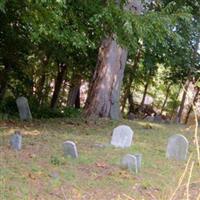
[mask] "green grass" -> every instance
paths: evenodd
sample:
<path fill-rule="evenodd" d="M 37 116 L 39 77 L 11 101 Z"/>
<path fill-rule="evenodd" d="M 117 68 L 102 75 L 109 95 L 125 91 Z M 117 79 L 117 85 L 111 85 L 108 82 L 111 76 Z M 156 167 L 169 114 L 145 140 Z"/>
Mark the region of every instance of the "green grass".
<path fill-rule="evenodd" d="M 124 120 L 120 121 L 100 120 L 93 124 L 87 124 L 82 120 L 51 119 L 36 121 L 29 123 L 14 122 L 10 124 L 2 122 L 2 126 L 0 130 L 1 137 L 0 146 L 0 194 L 1 200 L 19 200 L 42 199 L 46 200 L 69 199 L 128 199 L 154 199 L 167 200 L 173 192 L 186 165 L 186 162 L 182 162 L 170 161 L 165 158 L 165 153 L 167 142 L 169 136 L 177 133 L 184 134 L 188 139 L 190 143 L 189 152 L 193 152 L 193 158 L 196 162 L 196 153 L 193 138 L 193 130 L 181 125 L 171 125 L 151 123 L 152 129 L 145 129 L 146 122 L 140 121 L 132 121 Z M 134 131 L 134 141 L 132 147 L 125 149 L 115 148 L 111 146 L 101 148 L 93 145 L 97 143 L 108 144 L 110 141 L 113 128 L 121 124 L 128 124 Z M 140 172 L 136 174 L 120 169 L 120 163 L 121 157 L 127 153 L 138 153 L 142 153 L 142 167 Z M 76 142 L 78 149 L 79 159 L 64 158 L 61 144 L 66 140 L 72 140 Z M 21 151 L 17 152 L 12 151 L 9 147 L 9 140 L 10 136 L 15 129 L 20 129 L 23 135 L 23 147 Z M 196 199 L 200 188 L 200 167 L 195 163 L 195 165 L 192 176 L 190 191 L 191 199 Z M 179 190 L 175 199 L 184 199 L 185 186 Z M 187 182 L 188 173 L 183 182 L 183 185 Z M 57 174 L 56 176 L 51 174 Z"/>

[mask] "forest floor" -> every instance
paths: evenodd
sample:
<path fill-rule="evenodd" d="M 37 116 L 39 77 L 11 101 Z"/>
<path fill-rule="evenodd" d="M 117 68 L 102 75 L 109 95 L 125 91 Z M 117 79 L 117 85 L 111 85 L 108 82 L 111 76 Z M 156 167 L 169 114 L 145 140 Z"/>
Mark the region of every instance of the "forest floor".
<path fill-rule="evenodd" d="M 0 121 L 0 200 L 97 200 L 165 200 L 169 200 L 178 185 L 179 180 L 186 166 L 186 162 L 180 162 L 167 160 L 165 156 L 167 141 L 168 137 L 173 134 L 184 134 L 190 142 L 189 153 L 193 153 L 192 160 L 195 161 L 189 188 L 190 200 L 197 200 L 200 193 L 200 168 L 195 160 L 196 156 L 194 141 L 194 127 L 189 127 L 181 125 L 151 123 L 151 128 L 145 121 L 135 121 L 123 120 L 119 121 L 103 120 L 99 120 L 94 123 L 87 123 L 83 120 L 73 119 L 50 119 L 46 120 L 35 120 L 30 123 L 24 123 L 17 121 Z M 133 144 L 130 148 L 124 149 L 109 147 L 99 147 L 94 144 L 108 144 L 111 139 L 112 129 L 121 124 L 129 125 L 134 131 L 134 140 Z M 142 167 L 140 172 L 136 174 L 120 169 L 120 161 L 123 155 L 127 153 L 138 153 L 142 153 Z M 64 158 L 62 145 L 65 140 L 72 140 L 76 143 L 79 155 L 78 159 Z M 14 130 L 21 130 L 23 137 L 23 143 L 22 150 L 18 152 L 13 151 L 9 146 L 9 139 Z M 186 190 L 189 174 L 189 168 L 183 181 L 173 199 L 178 200 L 186 199 Z"/>

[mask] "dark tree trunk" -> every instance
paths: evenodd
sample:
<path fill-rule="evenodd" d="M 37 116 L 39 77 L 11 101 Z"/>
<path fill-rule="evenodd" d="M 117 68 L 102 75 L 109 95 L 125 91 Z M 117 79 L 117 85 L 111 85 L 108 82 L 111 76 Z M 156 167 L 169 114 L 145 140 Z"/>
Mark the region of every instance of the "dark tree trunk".
<path fill-rule="evenodd" d="M 166 93 L 165 99 L 162 106 L 161 111 L 161 116 L 163 112 L 168 99 L 170 93 L 170 89 L 172 84 L 169 84 L 167 88 Z"/>
<path fill-rule="evenodd" d="M 104 40 L 99 51 L 98 60 L 96 69 L 91 86 L 89 90 L 88 96 L 85 107 L 84 112 L 86 116 L 108 117 L 112 119 L 119 119 L 120 115 L 119 104 L 120 90 L 124 72 L 125 65 L 127 57 L 127 51 L 119 46 L 115 40 L 114 41 L 111 37 Z"/>
<path fill-rule="evenodd" d="M 188 111 L 186 115 L 185 122 L 183 123 L 187 124 L 188 122 L 189 117 L 193 107 L 193 105 L 195 105 L 198 99 L 199 94 L 200 90 L 200 88 L 198 87 L 195 95 L 193 99 L 193 102 L 192 103 L 189 107 Z"/>
<path fill-rule="evenodd" d="M 74 105 L 77 109 L 77 105 L 79 109 L 80 107 L 80 85 L 76 85 L 78 86 L 75 86 L 71 88 L 70 88 L 68 97 L 67 106 L 72 107 L 74 107 Z M 79 100 L 79 104 L 78 102 Z"/>
<path fill-rule="evenodd" d="M 57 108 L 56 107 L 59 96 L 59 95 L 63 81 L 66 71 L 67 67 L 66 64 L 62 64 L 64 63 L 58 65 L 58 71 L 56 79 L 55 84 L 53 95 L 51 101 L 50 107 L 53 109 Z"/>
<path fill-rule="evenodd" d="M 75 108 L 79 109 L 80 107 L 80 86 L 79 88 L 76 96 L 75 103 Z"/>
<path fill-rule="evenodd" d="M 41 66 L 42 70 L 41 69 L 41 74 L 40 78 L 38 82 L 37 91 L 36 89 L 38 101 L 41 106 L 42 102 L 42 101 L 44 93 L 44 89 L 46 78 L 46 67 L 48 64 L 48 59 L 46 56 L 43 60 L 43 65 Z"/>
<path fill-rule="evenodd" d="M 171 112 L 170 119 L 172 120 L 174 115 L 177 108 L 173 108 L 173 110 Z M 174 99 L 178 99 L 179 97 L 179 96 L 181 89 L 181 84 L 179 87 L 178 93 L 177 91 L 176 98 Z"/>
<path fill-rule="evenodd" d="M 144 91 L 142 100 L 140 105 L 141 109 L 144 105 L 145 99 L 147 94 L 147 90 L 149 85 L 149 83 L 147 82 L 144 87 Z"/>
<path fill-rule="evenodd" d="M 121 103 L 122 108 L 121 111 L 123 114 L 124 112 L 124 111 L 126 104 L 127 99 L 128 99 L 130 104 L 130 99 L 128 98 L 132 98 L 131 90 L 131 86 L 133 81 L 133 76 L 130 75 L 129 78 L 127 85 L 125 86 L 124 93 Z"/>
<path fill-rule="evenodd" d="M 129 89 L 128 101 L 129 105 L 129 109 L 128 113 L 133 113 L 134 111 L 134 105 L 133 96 L 130 90 Z"/>
<path fill-rule="evenodd" d="M 184 107 L 185 102 L 188 89 L 190 82 L 190 80 L 188 79 L 185 84 L 183 93 L 180 106 L 176 119 L 176 122 L 179 123 L 181 122 L 182 115 Z"/>
<path fill-rule="evenodd" d="M 71 79 L 72 79 L 71 82 L 69 93 L 68 95 L 67 106 L 71 107 L 80 108 L 80 91 L 81 81 L 81 77 L 78 75 L 74 74 Z"/>
<path fill-rule="evenodd" d="M 0 78 L 0 102 L 3 100 L 6 90 L 8 83 L 9 78 L 9 74 L 12 68 L 11 64 L 5 63 L 4 65 L 5 67 L 3 71 L 2 73 L 1 71 Z"/>

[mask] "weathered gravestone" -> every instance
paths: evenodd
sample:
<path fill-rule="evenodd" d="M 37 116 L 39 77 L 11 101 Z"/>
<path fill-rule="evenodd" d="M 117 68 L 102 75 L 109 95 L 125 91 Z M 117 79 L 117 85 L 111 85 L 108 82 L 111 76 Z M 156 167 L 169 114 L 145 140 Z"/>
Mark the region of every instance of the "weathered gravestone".
<path fill-rule="evenodd" d="M 20 117 L 21 120 L 24 121 L 28 121 L 32 120 L 32 116 L 30 110 L 27 98 L 23 97 L 18 97 L 16 101 L 16 102 L 18 109 Z"/>
<path fill-rule="evenodd" d="M 22 144 L 22 137 L 19 131 L 15 131 L 14 135 L 11 136 L 10 143 L 12 149 L 17 150 L 21 150 Z"/>
<path fill-rule="evenodd" d="M 142 155 L 140 154 L 136 154 L 130 155 L 132 154 L 127 154 L 122 158 L 121 162 L 121 166 L 122 168 L 130 170 L 132 172 L 138 173 L 139 169 L 140 171 L 141 165 Z"/>
<path fill-rule="evenodd" d="M 130 147 L 132 142 L 133 134 L 134 134 L 132 130 L 129 126 L 123 125 L 119 125 L 121 126 L 116 127 L 113 131 L 111 142 L 111 144 L 115 146 L 116 147 L 122 147 L 120 148 Z"/>
<path fill-rule="evenodd" d="M 69 156 L 73 158 L 77 158 L 78 156 L 77 147 L 76 149 L 76 144 L 74 142 L 70 141 L 66 141 L 63 143 L 64 155 L 65 156 Z"/>
<path fill-rule="evenodd" d="M 188 146 L 189 142 L 188 141 L 184 136 L 180 134 L 178 134 L 171 136 L 168 140 L 167 150 L 166 152 L 166 156 L 168 159 L 181 160 L 186 160 L 188 151 Z"/>

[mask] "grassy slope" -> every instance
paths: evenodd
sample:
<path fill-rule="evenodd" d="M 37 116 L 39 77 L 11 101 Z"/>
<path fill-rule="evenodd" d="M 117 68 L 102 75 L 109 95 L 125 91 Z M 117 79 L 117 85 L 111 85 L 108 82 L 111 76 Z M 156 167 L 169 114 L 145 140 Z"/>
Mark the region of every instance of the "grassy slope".
<path fill-rule="evenodd" d="M 195 150 L 193 142 L 193 130 L 183 126 L 160 124 L 151 123 L 153 129 L 146 129 L 146 122 L 138 121 L 129 121 L 125 120 L 116 122 L 107 120 L 100 120 L 93 124 L 87 124 L 79 120 L 52 119 L 43 121 L 35 121 L 32 123 L 8 122 L 2 122 L 0 132 L 1 136 L 0 147 L 0 193 L 1 200 L 30 200 L 34 199 L 41 200 L 78 199 L 137 199 L 169 199 L 170 195 L 174 190 L 185 167 L 186 163 L 182 162 L 168 161 L 165 157 L 165 151 L 168 137 L 173 134 L 179 133 L 184 135 L 189 139 L 190 143 L 189 151 L 194 153 L 195 158 Z M 112 129 L 120 124 L 127 124 L 135 131 L 134 142 L 131 148 L 125 149 L 119 149 L 111 147 L 102 148 L 94 146 L 95 143 L 109 143 L 111 136 Z M 141 172 L 136 175 L 124 170 L 120 169 L 119 165 L 121 157 L 127 153 L 135 153 L 138 152 L 142 153 L 143 157 Z M 79 154 L 79 158 L 75 160 L 63 157 L 62 144 L 65 140 L 72 140 L 76 142 Z M 9 140 L 10 136 L 15 129 L 20 129 L 23 134 L 23 149 L 19 152 L 12 151 L 9 147 Z M 195 162 L 190 188 L 191 199 L 196 199 L 200 189 L 200 169 Z M 184 185 L 179 191 L 175 199 L 183 199 L 185 191 Z M 186 178 L 183 184 L 187 182 Z"/>

